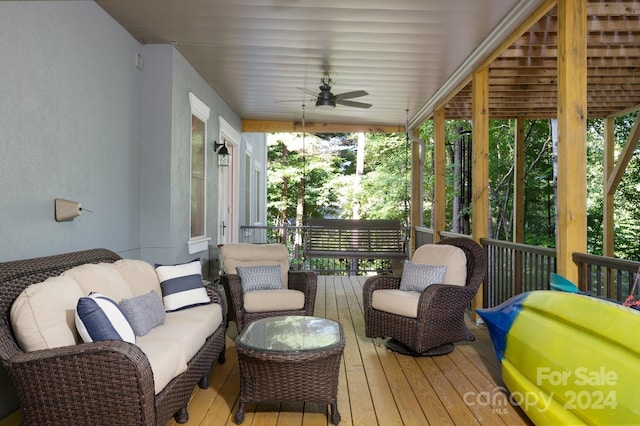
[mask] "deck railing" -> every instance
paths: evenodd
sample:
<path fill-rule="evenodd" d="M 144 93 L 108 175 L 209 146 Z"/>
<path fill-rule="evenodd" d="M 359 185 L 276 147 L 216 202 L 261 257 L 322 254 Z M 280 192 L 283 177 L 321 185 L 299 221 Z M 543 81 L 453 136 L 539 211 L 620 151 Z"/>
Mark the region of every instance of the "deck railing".
<path fill-rule="evenodd" d="M 640 262 L 601 256 L 579 253 L 573 253 L 573 261 L 579 266 L 579 274 L 580 288 L 591 293 L 608 298 L 621 301 L 625 300 L 630 293 L 639 270 Z M 638 289 L 636 289 L 635 297 L 638 298 Z"/>
<path fill-rule="evenodd" d="M 526 291 L 546 289 L 550 289 L 550 273 L 556 271 L 556 249 L 546 248 L 485 238 L 480 240 L 486 252 L 488 266 L 483 295 L 485 307 L 494 307 L 513 296 Z M 308 259 L 304 257 L 303 243 L 307 227 L 282 226 L 278 227 L 259 226 L 241 227 L 243 242 L 263 243 L 274 242 L 287 244 L 292 255 L 292 268 L 314 270 L 320 274 L 361 275 L 392 272 L 391 262 L 384 260 L 361 260 L 353 263 L 350 259 Z M 581 290 L 612 299 L 622 301 L 628 296 L 633 285 L 640 262 L 581 253 L 573 253 L 573 260 L 579 268 L 579 280 L 577 284 Z M 415 227 L 416 247 L 433 242 L 433 230 L 422 227 Z M 439 236 L 444 239 L 452 237 L 469 237 L 467 236 L 443 231 Z"/>

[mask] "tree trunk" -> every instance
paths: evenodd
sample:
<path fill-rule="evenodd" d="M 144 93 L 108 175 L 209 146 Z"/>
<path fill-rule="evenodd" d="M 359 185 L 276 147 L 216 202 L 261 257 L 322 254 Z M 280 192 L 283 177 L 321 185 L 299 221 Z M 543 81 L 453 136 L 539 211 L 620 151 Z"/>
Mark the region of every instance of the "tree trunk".
<path fill-rule="evenodd" d="M 453 162 L 454 167 L 453 178 L 453 201 L 452 224 L 452 232 L 457 233 L 461 232 L 462 217 L 461 212 L 461 203 L 462 205 L 461 194 L 462 187 L 461 174 L 462 169 L 461 160 L 461 151 L 462 138 L 458 137 L 454 143 Z"/>
<path fill-rule="evenodd" d="M 359 195 L 361 188 L 361 181 L 364 169 L 365 137 L 365 133 L 358 133 L 357 152 L 357 158 L 353 191 L 354 196 L 352 214 L 352 219 L 360 219 L 360 204 Z"/>
<path fill-rule="evenodd" d="M 354 198 L 352 217 L 354 219 L 360 219 L 360 206 L 359 195 L 361 187 L 361 180 L 364 169 L 365 142 L 366 142 L 365 134 L 361 132 L 362 133 L 358 133 L 357 152 L 357 158 L 353 192 Z M 351 271 L 357 271 L 358 267 L 358 259 L 351 259 Z"/>
<path fill-rule="evenodd" d="M 554 236 L 558 237 L 557 236 L 558 223 L 557 204 L 556 200 L 558 199 L 557 194 L 558 156 L 558 138 L 557 119 L 551 119 L 552 148 L 552 154 L 553 176 L 552 180 L 554 197 L 553 198 L 554 202 L 548 206 L 549 212 L 549 223 L 551 226 L 551 217 L 552 213 L 551 210 L 553 207 L 554 223 Z"/>
<path fill-rule="evenodd" d="M 287 213 L 286 204 L 288 203 L 283 203 L 283 206 L 279 212 L 279 225 L 283 227 L 281 238 L 281 242 L 286 245 L 287 237 L 287 232 L 286 228 L 287 222 Z M 286 176 L 284 176 L 282 181 L 281 190 L 281 200 L 288 200 L 288 180 Z M 282 143 L 282 157 L 281 162 L 285 167 L 288 161 L 288 150 L 286 145 Z"/>

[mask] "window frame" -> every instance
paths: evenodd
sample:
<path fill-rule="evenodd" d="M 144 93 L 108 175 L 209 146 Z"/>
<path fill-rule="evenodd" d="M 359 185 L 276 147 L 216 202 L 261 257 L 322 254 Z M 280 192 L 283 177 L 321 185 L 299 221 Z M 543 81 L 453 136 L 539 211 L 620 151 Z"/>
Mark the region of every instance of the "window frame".
<path fill-rule="evenodd" d="M 207 250 L 211 238 L 207 236 L 207 179 L 208 173 L 207 150 L 207 129 L 210 112 L 210 108 L 194 94 L 190 91 L 189 96 L 190 107 L 189 160 L 189 206 L 188 249 L 189 255 Z M 204 131 L 202 137 L 201 155 L 202 165 L 203 166 L 202 175 L 201 193 L 196 195 L 194 185 L 194 129 L 193 120 L 195 119 L 199 120 L 203 123 Z M 194 194 L 198 199 L 198 201 L 203 204 L 197 209 L 201 211 L 201 224 L 202 234 L 197 235 L 193 235 L 193 222 L 194 218 L 193 201 Z"/>

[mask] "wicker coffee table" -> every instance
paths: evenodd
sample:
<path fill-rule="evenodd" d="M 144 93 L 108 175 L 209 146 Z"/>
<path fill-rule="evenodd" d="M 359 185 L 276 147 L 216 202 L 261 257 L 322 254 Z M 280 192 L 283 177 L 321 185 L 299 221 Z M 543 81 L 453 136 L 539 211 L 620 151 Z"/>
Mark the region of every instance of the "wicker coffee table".
<path fill-rule="evenodd" d="M 236 341 L 240 373 L 240 386 L 239 407 L 234 420 L 239 424 L 243 422 L 245 417 L 245 404 L 274 401 L 287 402 L 303 401 L 329 404 L 331 408 L 330 419 L 333 424 L 338 424 L 341 418 L 337 406 L 337 392 L 340 363 L 345 344 L 343 331 L 340 324 L 328 319 L 309 316 L 279 316 L 254 321 L 241 332 Z"/>

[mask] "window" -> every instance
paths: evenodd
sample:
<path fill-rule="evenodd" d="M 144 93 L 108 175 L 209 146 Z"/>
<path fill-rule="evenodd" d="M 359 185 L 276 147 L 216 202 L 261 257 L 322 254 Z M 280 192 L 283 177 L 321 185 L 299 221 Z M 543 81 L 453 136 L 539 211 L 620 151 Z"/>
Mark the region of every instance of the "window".
<path fill-rule="evenodd" d="M 207 166 L 206 155 L 207 123 L 209 116 L 210 109 L 192 93 L 190 93 L 191 119 L 190 151 L 190 230 L 188 246 L 190 254 L 202 251 L 208 249 L 208 242 L 209 238 L 206 238 L 206 186 Z"/>
<path fill-rule="evenodd" d="M 255 204 L 255 219 L 256 225 L 262 225 L 262 196 L 263 198 L 262 189 L 262 176 L 260 168 L 256 167 L 255 172 L 255 185 L 256 189 L 255 193 L 256 197 Z"/>
<path fill-rule="evenodd" d="M 190 223 L 190 238 L 204 237 L 205 233 L 205 154 L 205 122 L 192 114 L 191 137 L 191 192 Z"/>

